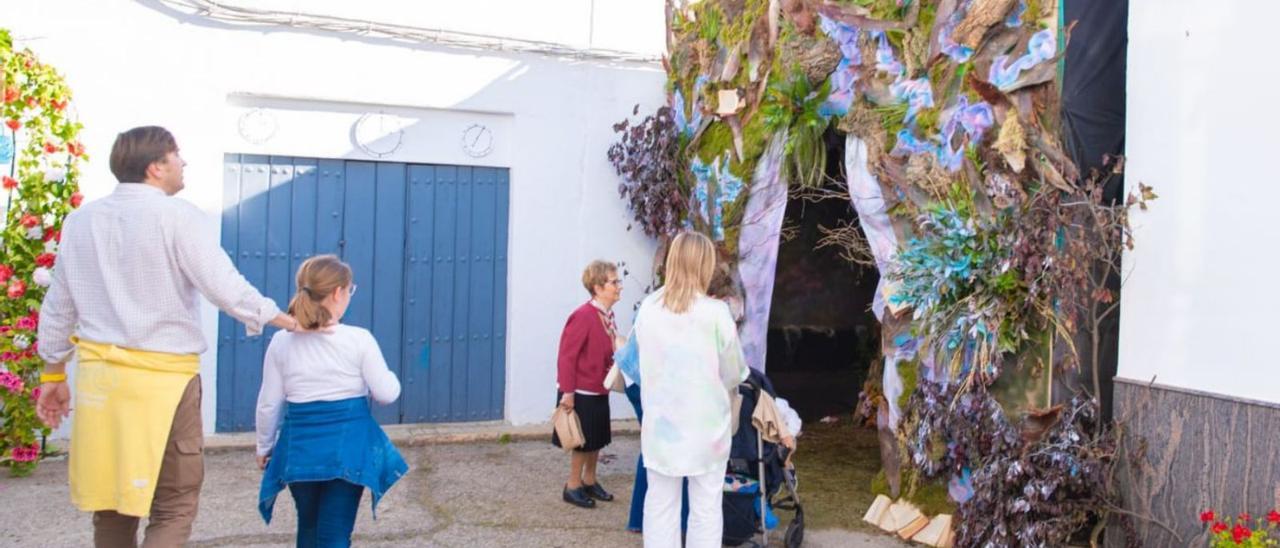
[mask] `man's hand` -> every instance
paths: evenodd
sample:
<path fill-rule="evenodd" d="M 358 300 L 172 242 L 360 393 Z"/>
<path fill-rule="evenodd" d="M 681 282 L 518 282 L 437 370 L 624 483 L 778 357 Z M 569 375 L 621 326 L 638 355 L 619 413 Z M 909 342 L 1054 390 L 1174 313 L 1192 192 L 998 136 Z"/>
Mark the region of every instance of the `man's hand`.
<path fill-rule="evenodd" d="M 572 411 L 574 408 L 574 393 L 570 392 L 563 395 L 560 402 L 560 406 L 568 411 Z"/>
<path fill-rule="evenodd" d="M 258 466 L 260 470 L 265 470 L 266 467 L 270 460 L 270 455 L 256 455 L 256 461 Z"/>
<path fill-rule="evenodd" d="M 45 424 L 54 429 L 58 428 L 64 418 L 68 416 L 70 411 L 70 389 L 65 381 L 43 383 L 40 387 L 40 395 L 37 401 L 37 415 Z"/>
<path fill-rule="evenodd" d="M 301 327 L 298 321 L 294 317 L 287 314 L 280 314 L 270 321 L 270 324 L 281 329 L 291 332 L 299 331 Z"/>
<path fill-rule="evenodd" d="M 335 330 L 336 323 L 331 325 L 323 326 L 313 330 L 304 328 L 294 317 L 287 314 L 280 314 L 269 323 L 274 326 L 292 333 L 333 333 Z"/>

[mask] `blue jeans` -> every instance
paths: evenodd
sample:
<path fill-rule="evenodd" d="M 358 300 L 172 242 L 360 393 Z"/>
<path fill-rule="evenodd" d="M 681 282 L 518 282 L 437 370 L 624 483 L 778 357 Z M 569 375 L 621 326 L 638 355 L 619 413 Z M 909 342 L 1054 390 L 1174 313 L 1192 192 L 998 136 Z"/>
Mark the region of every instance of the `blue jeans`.
<path fill-rule="evenodd" d="M 339 479 L 319 482 L 300 482 L 288 484 L 297 509 L 297 536 L 296 547 L 301 548 L 316 548 L 349 547 L 351 543 L 350 538 L 353 531 L 359 505 L 364 487 Z"/>
<path fill-rule="evenodd" d="M 644 507 L 644 500 L 648 490 L 647 471 L 641 454 L 638 459 L 630 509 L 629 521 L 627 526 L 628 530 L 642 532 Z M 625 392 L 635 411 L 638 421 L 642 421 L 643 412 L 640 397 L 640 387 L 638 383 L 626 387 Z M 688 493 L 688 481 L 686 478 L 682 488 L 681 531 L 687 530 L 689 510 Z"/>

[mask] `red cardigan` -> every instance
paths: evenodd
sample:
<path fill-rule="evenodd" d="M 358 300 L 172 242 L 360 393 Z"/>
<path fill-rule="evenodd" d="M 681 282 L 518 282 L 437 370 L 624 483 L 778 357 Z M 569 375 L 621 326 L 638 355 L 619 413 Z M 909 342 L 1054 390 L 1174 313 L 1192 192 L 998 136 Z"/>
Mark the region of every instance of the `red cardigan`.
<path fill-rule="evenodd" d="M 558 389 L 564 393 L 572 393 L 579 389 L 600 394 L 609 393 L 603 384 L 608 371 L 613 363 L 613 342 L 604 327 L 598 311 L 589 300 L 570 315 L 562 333 L 559 348 L 557 367 L 557 379 Z"/>

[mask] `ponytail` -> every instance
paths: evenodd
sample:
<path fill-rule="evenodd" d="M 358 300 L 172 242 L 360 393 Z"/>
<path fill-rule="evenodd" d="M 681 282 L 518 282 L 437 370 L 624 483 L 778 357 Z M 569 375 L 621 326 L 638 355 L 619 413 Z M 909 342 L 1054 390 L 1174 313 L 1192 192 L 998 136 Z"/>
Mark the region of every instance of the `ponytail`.
<path fill-rule="evenodd" d="M 297 291 L 289 303 L 288 313 L 295 318 L 303 329 L 314 330 L 328 325 L 333 319 L 332 313 L 323 305 L 323 301 L 337 289 L 350 286 L 352 279 L 351 268 L 334 255 L 320 255 L 308 259 L 300 266 L 296 278 Z"/>

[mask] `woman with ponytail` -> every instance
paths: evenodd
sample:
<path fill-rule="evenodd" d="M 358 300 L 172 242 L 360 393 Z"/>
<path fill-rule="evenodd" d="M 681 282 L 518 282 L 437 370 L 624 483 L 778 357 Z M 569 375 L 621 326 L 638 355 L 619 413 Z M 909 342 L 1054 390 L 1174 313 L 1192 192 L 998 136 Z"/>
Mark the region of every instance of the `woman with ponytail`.
<path fill-rule="evenodd" d="M 333 255 L 320 255 L 304 261 L 297 274 L 297 292 L 289 304 L 289 312 L 305 331 L 276 333 L 266 352 L 256 418 L 258 466 L 265 470 L 259 497 L 259 511 L 269 524 L 276 495 L 287 486 L 297 507 L 297 546 L 349 546 L 360 499 L 365 488 L 371 490 L 374 513 L 379 499 L 408 470 L 405 462 L 373 418 L 369 408 L 369 398 L 383 405 L 397 400 L 401 384 L 388 367 L 373 335 L 364 329 L 339 323 L 356 289 L 350 267 Z"/>

